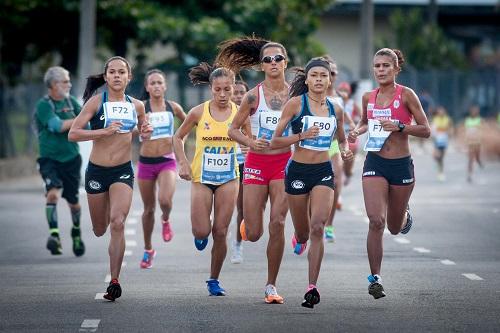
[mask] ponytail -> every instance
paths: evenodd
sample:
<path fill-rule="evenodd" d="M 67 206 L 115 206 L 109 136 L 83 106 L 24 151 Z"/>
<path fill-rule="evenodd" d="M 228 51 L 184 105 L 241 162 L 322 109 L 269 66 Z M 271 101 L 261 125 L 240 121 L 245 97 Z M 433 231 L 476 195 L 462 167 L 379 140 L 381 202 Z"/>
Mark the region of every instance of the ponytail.
<path fill-rule="evenodd" d="M 399 49 L 382 48 L 375 53 L 375 56 L 387 56 L 391 58 L 395 67 L 401 69 L 405 61 L 402 51 L 398 50 Z"/>
<path fill-rule="evenodd" d="M 215 63 L 219 65 L 230 69 L 237 73 L 244 69 L 250 68 L 259 64 L 260 64 L 263 56 L 263 51 L 267 48 L 272 47 L 276 47 L 281 49 L 286 59 L 287 57 L 287 53 L 285 48 L 282 44 L 266 40 L 255 36 L 245 37 L 230 39 L 220 43 L 218 47 L 219 49 L 219 53 L 216 58 Z"/>
<path fill-rule="evenodd" d="M 205 62 L 203 62 L 198 65 L 191 68 L 189 72 L 189 76 L 190 80 L 193 85 L 207 84 L 211 85 L 214 79 L 220 77 L 225 76 L 231 78 L 233 83 L 235 82 L 235 76 L 234 72 L 230 69 L 223 67 L 217 67 L 209 64 Z"/>
<path fill-rule="evenodd" d="M 304 68 L 298 67 L 294 67 L 290 70 L 296 73 L 290 85 L 290 87 L 289 96 L 292 97 L 299 96 L 308 92 L 308 87 L 305 83 L 306 79 L 306 74 Z"/>

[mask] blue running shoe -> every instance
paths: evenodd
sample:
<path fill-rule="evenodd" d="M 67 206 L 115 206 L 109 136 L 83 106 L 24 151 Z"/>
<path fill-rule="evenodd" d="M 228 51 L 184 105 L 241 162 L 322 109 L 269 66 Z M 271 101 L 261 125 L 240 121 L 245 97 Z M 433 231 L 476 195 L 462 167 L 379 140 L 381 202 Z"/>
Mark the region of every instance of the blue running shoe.
<path fill-rule="evenodd" d="M 400 233 L 403 234 L 407 234 L 411 229 L 413 221 L 412 217 L 410 213 L 410 209 L 408 204 L 406 212 L 407 213 L 407 217 L 405 226 L 401 229 Z"/>
<path fill-rule="evenodd" d="M 207 238 L 200 240 L 199 240 L 195 238 L 194 240 L 195 248 L 196 246 L 197 250 L 202 251 L 204 250 L 208 243 L 208 238 Z"/>
<path fill-rule="evenodd" d="M 209 296 L 225 296 L 225 291 L 221 286 L 220 288 L 219 281 L 216 279 L 210 279 L 206 281 L 207 285 L 208 293 L 209 291 Z"/>

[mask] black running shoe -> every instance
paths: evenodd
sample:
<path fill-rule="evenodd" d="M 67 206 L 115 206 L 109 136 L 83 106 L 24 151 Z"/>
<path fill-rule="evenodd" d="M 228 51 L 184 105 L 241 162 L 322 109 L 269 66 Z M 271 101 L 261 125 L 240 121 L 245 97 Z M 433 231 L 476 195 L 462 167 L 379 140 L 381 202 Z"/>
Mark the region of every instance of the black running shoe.
<path fill-rule="evenodd" d="M 120 285 L 117 279 L 113 279 L 109 284 L 108 289 L 107 287 L 107 292 L 103 297 L 108 300 L 110 301 L 114 301 L 121 296 L 122 292 L 121 286 Z"/>
<path fill-rule="evenodd" d="M 314 308 L 314 305 L 320 303 L 320 295 L 317 289 L 318 288 L 312 288 L 306 292 L 304 296 L 304 301 L 300 304 L 304 307 L 310 308 Z"/>
<path fill-rule="evenodd" d="M 76 228 L 72 227 L 71 235 L 73 240 L 73 251 L 76 257 L 82 256 L 85 252 L 85 246 L 81 238 L 80 228 Z"/>
<path fill-rule="evenodd" d="M 369 277 L 368 275 L 368 280 L 370 283 L 368 287 L 368 291 L 370 295 L 371 295 L 376 299 L 378 299 L 386 296 L 383 286 L 382 286 L 380 277 L 377 275 L 370 275 Z"/>
<path fill-rule="evenodd" d="M 412 217 L 410 213 L 410 209 L 408 204 L 406 212 L 407 213 L 407 217 L 405 226 L 401 229 L 400 233 L 403 234 L 407 234 L 411 229 L 413 221 Z"/>
<path fill-rule="evenodd" d="M 62 248 L 60 240 L 58 236 L 52 235 L 48 238 L 46 246 L 49 251 L 50 251 L 52 255 L 61 255 L 62 253 Z"/>

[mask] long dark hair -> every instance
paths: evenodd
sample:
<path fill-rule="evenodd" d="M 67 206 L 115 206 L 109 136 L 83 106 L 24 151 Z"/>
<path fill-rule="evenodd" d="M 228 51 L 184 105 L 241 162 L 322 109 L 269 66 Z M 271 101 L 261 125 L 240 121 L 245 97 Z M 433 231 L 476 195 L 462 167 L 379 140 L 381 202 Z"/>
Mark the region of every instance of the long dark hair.
<path fill-rule="evenodd" d="M 234 72 L 230 69 L 223 67 L 219 67 L 203 62 L 198 65 L 191 68 L 189 72 L 189 76 L 190 80 L 193 85 L 207 84 L 211 85 L 214 79 L 220 77 L 226 76 L 232 79 L 233 85 L 235 81 L 235 76 Z"/>
<path fill-rule="evenodd" d="M 107 60 L 105 64 L 103 73 L 95 75 L 88 76 L 87 79 L 85 90 L 83 94 L 83 98 L 84 104 L 93 96 L 97 89 L 106 83 L 104 78 L 108 68 L 109 63 L 114 60 L 119 60 L 123 61 L 126 65 L 128 72 L 131 73 L 131 67 L 128 61 L 124 58 L 120 56 L 113 56 Z"/>
<path fill-rule="evenodd" d="M 306 84 L 307 74 L 311 68 L 319 66 L 323 67 L 328 70 L 329 75 L 331 76 L 330 69 L 330 61 L 323 57 L 317 57 L 310 59 L 304 68 L 298 67 L 293 67 L 291 70 L 296 73 L 290 85 L 289 97 L 299 96 L 308 92 L 308 87 Z"/>
<path fill-rule="evenodd" d="M 141 96 L 141 100 L 145 101 L 150 99 L 150 95 L 146 88 L 148 79 L 149 79 L 149 76 L 153 74 L 159 74 L 163 77 L 166 84 L 167 79 L 166 74 L 162 71 L 158 69 L 154 68 L 156 69 L 152 69 L 147 72 L 146 73 L 144 79 L 143 90 Z"/>
<path fill-rule="evenodd" d="M 264 50 L 270 47 L 276 47 L 281 49 L 286 59 L 287 57 L 287 52 L 285 48 L 282 44 L 269 41 L 255 36 L 247 37 L 243 37 L 231 39 L 221 42 L 218 47 L 219 48 L 219 52 L 216 58 L 215 63 L 219 65 L 230 69 L 237 73 L 243 69 L 250 68 L 261 63 Z"/>

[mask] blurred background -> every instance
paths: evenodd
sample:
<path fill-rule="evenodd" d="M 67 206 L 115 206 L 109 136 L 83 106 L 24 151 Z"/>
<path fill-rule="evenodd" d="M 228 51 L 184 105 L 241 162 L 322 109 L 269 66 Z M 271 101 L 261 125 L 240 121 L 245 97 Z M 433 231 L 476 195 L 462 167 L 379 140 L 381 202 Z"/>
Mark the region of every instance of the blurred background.
<path fill-rule="evenodd" d="M 37 154 L 37 140 L 31 120 L 36 101 L 47 93 L 43 82 L 43 75 L 48 66 L 61 65 L 70 71 L 73 85 L 72 94 L 81 98 L 86 76 L 103 72 L 103 64 L 111 55 L 125 56 L 132 64 L 134 78 L 126 93 L 140 97 L 145 72 L 153 67 L 164 70 L 168 77 L 168 98 L 179 102 L 186 111 L 210 97 L 207 88 L 191 87 L 186 73 L 190 67 L 202 61 L 211 62 L 216 54 L 218 43 L 228 38 L 252 34 L 282 43 L 289 51 L 290 66 L 305 64 L 310 57 L 329 54 L 336 60 L 340 71 L 336 82 L 346 81 L 358 87 L 356 97 L 374 86 L 371 71 L 371 64 L 374 52 L 381 47 L 397 48 L 403 51 L 407 62 L 397 81 L 412 88 L 420 97 L 425 110 L 430 115 L 436 106 L 443 105 L 457 124 L 461 121 L 472 104 L 480 105 L 482 117 L 499 119 L 500 103 L 498 92 L 500 88 L 500 0 L 294 0 L 212 1 L 107 0 L 1 0 L 0 5 L 0 178 L 32 171 Z M 252 86 L 262 79 L 260 72 L 251 71 L 240 74 Z"/>

